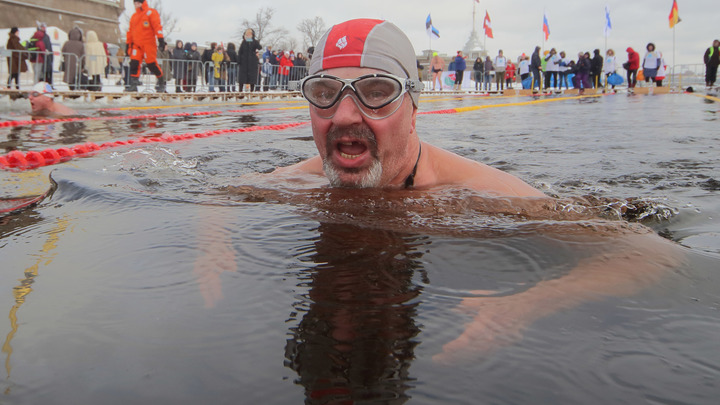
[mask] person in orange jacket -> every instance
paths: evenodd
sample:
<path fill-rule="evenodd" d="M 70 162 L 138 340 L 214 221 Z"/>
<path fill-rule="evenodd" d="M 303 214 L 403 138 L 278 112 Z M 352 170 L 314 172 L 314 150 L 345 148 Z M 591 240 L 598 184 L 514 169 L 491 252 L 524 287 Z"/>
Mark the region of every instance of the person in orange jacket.
<path fill-rule="evenodd" d="M 157 10 L 150 8 L 145 0 L 134 0 L 135 12 L 131 17 L 126 42 L 126 51 L 130 56 L 130 82 L 125 91 L 137 91 L 137 86 L 139 82 L 140 70 L 140 64 L 144 58 L 148 68 L 157 78 L 156 92 L 165 92 L 165 80 L 161 69 L 157 62 L 157 54 L 158 46 L 162 49 L 165 43 L 164 37 L 162 31 L 160 16 Z"/>

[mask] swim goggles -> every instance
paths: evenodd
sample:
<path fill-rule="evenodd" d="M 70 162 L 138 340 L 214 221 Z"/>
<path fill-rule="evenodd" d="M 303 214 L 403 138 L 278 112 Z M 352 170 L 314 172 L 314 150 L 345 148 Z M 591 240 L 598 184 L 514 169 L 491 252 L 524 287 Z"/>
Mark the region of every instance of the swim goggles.
<path fill-rule="evenodd" d="M 339 105 L 338 101 L 350 96 L 363 114 L 370 119 L 381 119 L 390 116 L 399 108 L 402 103 L 404 93 L 411 91 L 418 92 L 422 90 L 424 84 L 418 80 L 413 80 L 383 73 L 365 75 L 352 79 L 344 79 L 329 75 L 322 74 L 307 76 L 299 83 L 300 92 L 313 106 L 317 108 L 316 112 L 319 117 L 328 119 L 333 117 Z M 343 96 L 346 89 L 352 90 L 354 97 L 349 93 Z"/>

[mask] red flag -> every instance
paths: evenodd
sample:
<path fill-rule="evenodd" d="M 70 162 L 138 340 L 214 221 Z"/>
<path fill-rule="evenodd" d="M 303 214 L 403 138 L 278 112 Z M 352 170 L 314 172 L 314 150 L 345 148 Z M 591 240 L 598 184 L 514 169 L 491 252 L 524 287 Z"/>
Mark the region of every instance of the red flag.
<path fill-rule="evenodd" d="M 544 13 L 543 18 L 543 31 L 545 35 L 545 41 L 547 41 L 549 37 L 550 33 L 549 24 L 546 16 Z"/>
<path fill-rule="evenodd" d="M 491 25 L 491 21 L 490 19 L 489 14 L 486 10 L 486 15 L 484 19 L 483 26 L 485 32 L 485 36 L 486 36 L 492 39 L 493 35 Z"/>
<path fill-rule="evenodd" d="M 677 2 L 678 1 L 674 0 L 672 8 L 669 17 L 669 27 L 672 28 L 678 23 L 681 22 L 679 15 L 678 9 Z"/>

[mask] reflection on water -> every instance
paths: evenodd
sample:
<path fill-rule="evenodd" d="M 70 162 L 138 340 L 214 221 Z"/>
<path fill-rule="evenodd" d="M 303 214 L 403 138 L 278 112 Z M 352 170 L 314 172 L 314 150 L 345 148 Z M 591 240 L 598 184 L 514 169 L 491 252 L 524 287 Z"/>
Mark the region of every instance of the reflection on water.
<path fill-rule="evenodd" d="M 309 290 L 302 301 L 296 302 L 294 318 L 300 318 L 298 325 L 292 329 L 286 347 L 287 366 L 299 373 L 297 383 L 305 387 L 307 404 L 347 403 L 402 403 L 409 398 L 406 392 L 410 387 L 412 379 L 409 375 L 410 362 L 414 358 L 413 349 L 419 343 L 415 338 L 419 330 L 415 323 L 418 296 L 422 289 L 412 283 L 413 273 L 419 269 L 418 258 L 422 255 L 418 249 L 421 243 L 417 238 L 404 238 L 394 232 L 337 224 L 322 223 L 318 229 L 319 233 L 312 251 L 299 258 L 311 267 L 298 276 L 301 285 Z"/>
<path fill-rule="evenodd" d="M 717 182 L 716 128 L 708 120 L 707 106 L 693 97 L 608 97 L 589 102 L 562 102 L 511 109 L 486 109 L 480 114 L 417 117 L 422 138 L 473 159 L 503 167 L 560 199 L 538 205 L 537 201 L 490 198 L 463 190 L 397 191 L 328 190 L 317 183 L 298 188 L 273 184 L 249 174 L 296 162 L 316 153 L 309 126 L 285 131 L 245 133 L 170 144 L 141 145 L 104 152 L 60 166 L 51 175 L 59 182 L 58 192 L 38 206 L 0 219 L 0 303 L 10 316 L 0 326 L 7 377 L 0 380 L 1 403 L 142 403 L 266 403 L 275 404 L 370 403 L 635 404 L 639 403 L 716 404 L 720 372 L 718 297 L 720 293 Z M 5 149 L 41 149 L 73 139 L 96 142 L 134 137 L 307 120 L 307 111 L 276 110 L 160 119 L 68 123 L 1 129 L 0 144 Z M 25 191 L 29 178 L 48 177 L 40 171 L 3 174 L 4 185 Z M 653 236 L 641 225 L 616 220 L 620 217 L 648 225 L 666 237 L 693 248 L 687 249 Z M 434 103 L 432 110 L 469 104 L 456 100 Z M 209 283 L 196 270 L 200 262 L 212 277 Z M 214 289 L 208 306 L 207 288 Z"/>
<path fill-rule="evenodd" d="M 24 278 L 19 280 L 21 283 L 13 288 L 13 295 L 15 302 L 9 313 L 10 326 L 10 330 L 2 346 L 2 353 L 6 354 L 5 364 L 8 380 L 11 375 L 11 356 L 13 351 L 11 343 L 18 330 L 18 321 L 17 312 L 25 301 L 27 297 L 32 291 L 32 286 L 36 278 L 39 274 L 39 267 L 49 265 L 53 260 L 55 255 L 54 251 L 63 232 L 65 232 L 69 224 L 68 219 L 59 219 L 55 228 L 48 232 L 47 240 L 43 245 L 40 253 L 34 263 L 24 271 Z M 9 393 L 9 386 L 5 394 Z"/>

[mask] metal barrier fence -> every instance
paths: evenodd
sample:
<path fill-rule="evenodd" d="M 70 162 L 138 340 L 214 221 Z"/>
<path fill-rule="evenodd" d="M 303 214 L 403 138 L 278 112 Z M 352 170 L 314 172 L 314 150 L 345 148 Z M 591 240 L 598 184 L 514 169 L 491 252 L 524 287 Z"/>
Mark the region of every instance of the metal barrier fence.
<path fill-rule="evenodd" d="M 671 71 L 672 73 L 670 83 L 671 87 L 682 88 L 686 88 L 689 86 L 698 86 L 705 87 L 706 64 L 684 64 L 682 65 L 675 65 Z"/>
<path fill-rule="evenodd" d="M 73 54 L 54 53 L 53 58 L 62 61 L 58 64 L 47 59 L 49 52 L 0 49 L 0 84 L 8 88 L 12 79 L 12 88 L 28 91 L 38 80 L 51 81 L 54 87 L 60 90 L 97 91 L 111 91 L 122 92 L 128 82 L 129 74 L 129 57 L 125 57 L 121 60 L 116 56 L 100 56 L 86 55 L 79 58 Z M 286 71 L 279 65 L 259 64 L 255 81 L 244 88 L 240 82 L 240 66 L 235 63 L 221 63 L 217 73 L 213 62 L 179 59 L 159 59 L 158 63 L 164 72 L 168 92 L 216 92 L 265 91 L 288 91 L 290 82 L 295 82 L 308 75 L 306 66 L 291 67 Z M 673 67 L 669 76 L 663 82 L 672 88 L 705 87 L 705 64 L 681 64 Z M 155 92 L 156 78 L 142 64 L 139 91 L 144 92 Z M 107 58 L 110 66 L 99 77 L 88 75 L 87 67 L 94 58 Z M 26 72 L 19 72 L 16 77 L 10 73 L 13 62 L 17 64 L 19 60 L 25 60 Z M 51 68 L 53 63 L 60 66 L 59 70 Z"/>
<path fill-rule="evenodd" d="M 45 59 L 47 52 L 0 49 L 0 83 L 8 87 L 11 80 L 13 89 L 17 86 L 21 90 L 28 90 L 39 81 L 50 81 L 55 88 L 62 90 L 95 91 L 123 91 L 129 80 L 130 61 L 129 57 L 90 55 L 78 57 L 74 54 L 54 52 L 54 58 L 60 58 L 59 69 L 52 69 L 49 60 Z M 259 64 L 254 82 L 248 83 L 240 83 L 240 66 L 236 63 L 222 62 L 217 70 L 214 62 L 202 62 L 198 60 L 174 59 L 158 59 L 158 64 L 163 71 L 168 92 L 217 92 L 264 91 L 287 91 L 289 82 L 299 80 L 307 75 L 307 68 L 303 66 L 292 67 L 284 69 L 277 65 Z M 139 92 L 153 92 L 157 83 L 155 76 L 149 72 L 144 62 L 141 66 Z M 107 66 L 102 73 L 88 72 L 89 65 L 98 58 L 106 58 Z M 18 72 L 17 79 L 11 73 L 12 63 L 18 64 L 22 59 L 26 65 L 26 72 Z"/>

